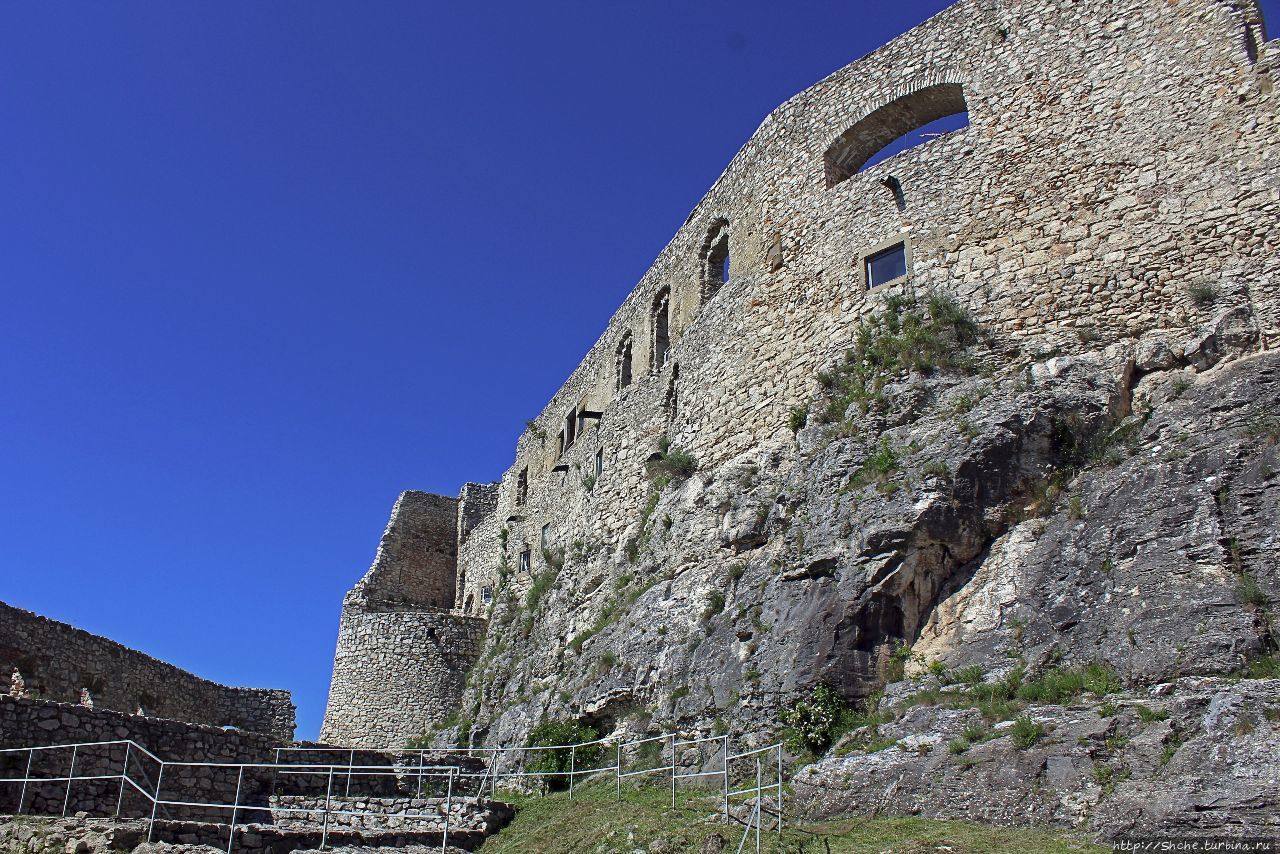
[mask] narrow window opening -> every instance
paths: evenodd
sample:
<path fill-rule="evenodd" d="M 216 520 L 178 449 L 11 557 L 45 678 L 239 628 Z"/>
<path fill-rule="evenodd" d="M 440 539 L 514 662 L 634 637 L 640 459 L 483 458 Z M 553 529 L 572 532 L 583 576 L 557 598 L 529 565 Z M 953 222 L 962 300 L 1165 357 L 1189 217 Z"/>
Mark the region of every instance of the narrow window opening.
<path fill-rule="evenodd" d="M 481 590 L 481 600 L 483 605 L 487 606 L 493 601 L 493 590 L 491 586 L 484 586 Z"/>
<path fill-rule="evenodd" d="M 562 456 L 567 447 L 565 439 L 565 431 L 562 429 L 558 435 L 558 440 L 557 459 Z"/>
<path fill-rule="evenodd" d="M 630 333 L 626 333 L 618 348 L 617 355 L 617 389 L 620 390 L 630 385 L 632 381 L 632 341 Z"/>
<path fill-rule="evenodd" d="M 730 279 L 729 225 L 726 220 L 719 220 L 709 231 L 701 253 L 702 267 L 702 298 L 704 302 L 712 298 Z"/>
<path fill-rule="evenodd" d="M 520 553 L 519 560 L 519 571 L 529 573 L 530 565 L 531 550 L 527 548 Z"/>
<path fill-rule="evenodd" d="M 832 187 L 856 174 L 905 150 L 968 126 L 968 109 L 961 86 L 957 84 L 937 84 L 905 95 L 877 109 L 857 122 L 831 144 L 824 155 L 824 170 L 827 187 Z"/>
<path fill-rule="evenodd" d="M 516 505 L 523 505 L 527 502 L 528 492 L 528 469 L 525 467 L 521 469 L 518 475 L 516 487 Z"/>
<path fill-rule="evenodd" d="M 565 419 L 564 438 L 563 449 L 566 450 L 572 446 L 576 438 L 578 420 L 576 408 L 569 411 Z"/>
<path fill-rule="evenodd" d="M 1259 42 L 1258 35 L 1255 31 L 1255 25 L 1246 22 L 1244 30 L 1245 48 L 1248 60 L 1251 65 L 1256 65 L 1259 57 Z"/>
<path fill-rule="evenodd" d="M 662 369 L 668 362 L 670 346 L 669 329 L 669 308 L 670 294 L 669 289 L 664 289 L 655 300 L 653 314 L 654 345 L 653 350 L 653 370 L 656 372 Z"/>
<path fill-rule="evenodd" d="M 543 553 L 548 551 L 550 543 L 550 524 L 547 524 L 542 527 L 540 537 L 540 548 Z"/>
<path fill-rule="evenodd" d="M 603 448 L 599 448 L 595 456 L 595 464 L 594 475 L 597 480 L 601 477 L 603 470 L 603 463 L 604 455 Z"/>
<path fill-rule="evenodd" d="M 900 243 L 891 247 L 875 253 L 865 258 L 865 272 L 868 290 L 879 287 L 892 281 L 907 276 L 907 262 L 905 244 Z"/>
<path fill-rule="evenodd" d="M 677 413 L 678 397 L 679 365 L 674 365 L 672 371 L 664 403 L 664 409 L 666 417 L 668 421 L 674 420 Z"/>

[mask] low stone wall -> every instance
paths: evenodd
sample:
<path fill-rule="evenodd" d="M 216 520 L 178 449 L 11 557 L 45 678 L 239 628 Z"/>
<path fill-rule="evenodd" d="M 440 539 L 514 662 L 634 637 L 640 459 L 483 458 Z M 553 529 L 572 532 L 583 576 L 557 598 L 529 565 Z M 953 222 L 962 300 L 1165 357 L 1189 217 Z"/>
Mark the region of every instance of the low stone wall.
<path fill-rule="evenodd" d="M 141 708 L 146 715 L 218 726 L 233 726 L 285 740 L 293 739 L 296 712 L 288 691 L 223 686 L 102 637 L 0 602 L 0 690 L 8 688 L 10 676 L 15 669 L 23 675 L 28 693 L 55 701 L 78 702 L 82 688 L 89 690 L 95 706 L 130 713 Z"/>
<path fill-rule="evenodd" d="M 122 786 L 118 776 L 127 766 L 130 779 L 150 793 L 159 782 L 161 799 L 209 803 L 234 803 L 237 783 L 241 782 L 242 802 L 264 804 L 273 787 L 274 775 L 251 769 L 240 782 L 237 768 L 170 766 L 160 781 L 159 764 L 141 752 L 119 745 L 75 749 L 64 747 L 28 752 L 0 752 L 0 778 L 41 777 L 49 782 L 27 784 L 0 783 L 0 811 L 51 814 L 84 812 L 96 816 L 150 813 L 150 801 L 131 786 Z M 271 763 L 280 741 L 266 735 L 59 703 L 0 695 L 0 749 L 43 747 L 81 743 L 132 740 L 162 760 L 169 762 L 229 763 Z M 178 818 L 229 819 L 229 811 L 169 808 L 161 811 Z M 72 776 L 80 777 L 118 777 L 114 779 L 65 781 L 57 779 Z"/>
<path fill-rule="evenodd" d="M 146 844 L 149 834 L 155 842 L 187 846 L 206 845 L 215 850 L 227 850 L 230 830 L 227 824 L 158 820 L 152 828 L 147 820 L 73 819 L 41 819 L 19 822 L 0 822 L 0 849 L 47 853 L 73 851 L 89 854 L 116 854 L 133 851 L 155 854 L 156 848 Z M 322 828 L 284 828 L 256 823 L 244 825 L 237 822 L 234 834 L 234 851 L 244 854 L 288 854 L 296 850 L 315 851 L 325 840 Z M 389 848 L 427 850 L 441 848 L 443 834 L 440 830 L 416 831 L 365 832 L 332 827 L 326 836 L 329 848 Z M 475 851 L 486 838 L 481 832 L 450 827 L 448 841 L 451 850 Z M 506 809 L 507 822 L 515 812 L 509 805 L 494 805 Z"/>
<path fill-rule="evenodd" d="M 363 798 L 334 798 L 329 801 L 328 822 L 329 828 L 342 828 L 366 831 L 396 831 L 423 832 L 444 829 L 447 805 L 449 831 L 477 831 L 486 835 L 496 832 L 511 820 L 514 811 L 507 804 L 456 797 L 450 798 Z M 325 798 L 284 796 L 271 798 L 270 803 L 274 823 L 281 828 L 321 826 L 325 820 Z"/>

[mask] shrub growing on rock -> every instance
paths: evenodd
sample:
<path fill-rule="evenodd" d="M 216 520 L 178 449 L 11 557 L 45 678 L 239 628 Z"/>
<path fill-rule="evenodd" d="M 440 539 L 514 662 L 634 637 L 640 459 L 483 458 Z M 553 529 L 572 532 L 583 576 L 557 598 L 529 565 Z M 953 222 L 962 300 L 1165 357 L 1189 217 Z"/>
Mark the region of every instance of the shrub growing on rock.
<path fill-rule="evenodd" d="M 826 683 L 819 683 L 813 690 L 811 697 L 807 700 L 802 700 L 780 714 L 781 721 L 787 728 L 786 739 L 789 748 L 797 752 L 821 753 L 831 745 L 848 713 L 848 706 L 835 689 Z"/>
<path fill-rule="evenodd" d="M 883 388 L 889 382 L 911 371 L 927 374 L 939 369 L 970 369 L 970 363 L 964 351 L 980 339 L 980 330 L 969 314 L 949 295 L 934 291 L 921 301 L 913 296 L 890 296 L 885 310 L 862 322 L 855 333 L 854 345 L 831 370 L 819 374 L 818 379 L 827 394 L 827 406 L 817 415 L 822 424 L 842 421 L 849 406 L 857 402 L 863 413 L 884 401 Z"/>
<path fill-rule="evenodd" d="M 552 789 L 567 788 L 571 763 L 576 769 L 595 768 L 603 757 L 603 745 L 591 744 L 571 749 L 570 745 L 580 745 L 598 740 L 601 736 L 595 729 L 579 721 L 567 720 L 563 721 L 545 721 L 531 730 L 526 743 L 528 747 L 550 747 L 555 749 L 537 750 L 527 765 L 528 771 L 540 773 L 547 786 Z"/>

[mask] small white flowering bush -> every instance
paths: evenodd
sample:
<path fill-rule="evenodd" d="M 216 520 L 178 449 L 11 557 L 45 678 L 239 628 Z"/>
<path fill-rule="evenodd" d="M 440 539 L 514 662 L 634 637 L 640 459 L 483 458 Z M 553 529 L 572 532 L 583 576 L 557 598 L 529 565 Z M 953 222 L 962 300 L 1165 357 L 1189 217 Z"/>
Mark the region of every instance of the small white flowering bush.
<path fill-rule="evenodd" d="M 781 721 L 788 728 L 787 743 L 792 750 L 820 753 L 830 746 L 837 727 L 846 715 L 847 707 L 843 699 L 834 688 L 824 682 L 814 687 L 810 699 L 798 701 L 794 706 L 781 712 Z"/>

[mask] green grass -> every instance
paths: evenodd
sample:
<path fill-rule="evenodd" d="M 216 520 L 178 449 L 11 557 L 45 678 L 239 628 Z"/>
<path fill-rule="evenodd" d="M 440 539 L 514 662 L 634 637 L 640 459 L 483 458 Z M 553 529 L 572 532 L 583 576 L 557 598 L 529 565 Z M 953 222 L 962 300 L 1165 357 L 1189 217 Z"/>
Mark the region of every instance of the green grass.
<path fill-rule="evenodd" d="M 1018 688 L 1017 695 L 1021 700 L 1059 704 L 1064 704 L 1078 698 L 1085 693 L 1091 693 L 1100 697 L 1120 691 L 1123 687 L 1119 677 L 1109 665 L 1099 662 L 1094 662 L 1078 668 L 1053 668 L 1038 679 L 1024 681 Z"/>
<path fill-rule="evenodd" d="M 698 852 L 706 838 L 717 833 L 725 840 L 725 851 L 735 851 L 744 829 L 738 824 L 727 826 L 708 818 L 720 812 L 720 794 L 713 792 L 680 792 L 677 809 L 671 810 L 669 789 L 655 776 L 650 784 L 623 787 L 621 802 L 615 800 L 613 781 L 579 786 L 571 803 L 564 791 L 543 797 L 501 792 L 499 796 L 516 804 L 517 815 L 514 822 L 479 848 L 481 854 L 599 852 L 628 852 L 647 849 L 651 842 L 662 839 L 676 852 Z M 857 852 L 888 852 L 898 854 L 943 850 L 956 854 L 1050 854 L 1110 851 L 1065 832 L 987 826 L 969 822 L 913 818 L 862 817 L 789 825 L 783 832 L 781 849 L 772 830 L 762 834 L 762 850 L 771 852 L 853 854 Z"/>
<path fill-rule="evenodd" d="M 939 369 L 973 370 L 971 362 L 965 350 L 980 339 L 980 329 L 967 312 L 949 295 L 934 291 L 921 299 L 899 296 L 888 297 L 885 310 L 860 323 L 854 335 L 854 346 L 828 371 L 821 372 L 817 378 L 824 391 L 826 405 L 816 413 L 817 421 L 830 424 L 842 421 L 848 408 L 855 403 L 864 412 L 885 403 L 883 387 L 895 378 L 911 371 L 927 374 Z"/>

